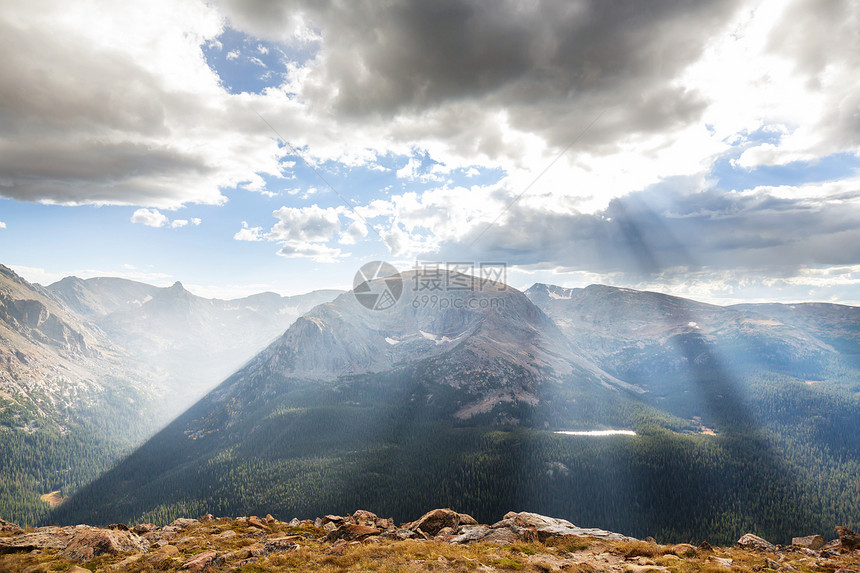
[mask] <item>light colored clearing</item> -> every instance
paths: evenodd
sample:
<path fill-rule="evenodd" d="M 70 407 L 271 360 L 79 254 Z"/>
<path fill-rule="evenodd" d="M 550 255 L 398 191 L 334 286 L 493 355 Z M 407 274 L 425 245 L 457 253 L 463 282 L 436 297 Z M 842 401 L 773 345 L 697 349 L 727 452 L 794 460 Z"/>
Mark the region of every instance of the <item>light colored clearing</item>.
<path fill-rule="evenodd" d="M 711 436 L 717 436 L 716 432 L 712 429 L 702 425 L 700 429 L 701 434 Z"/>
<path fill-rule="evenodd" d="M 60 489 L 49 493 L 43 494 L 39 497 L 41 501 L 48 504 L 52 508 L 58 505 L 64 501 L 60 494 Z"/>
<path fill-rule="evenodd" d="M 819 384 L 823 382 L 823 380 L 806 380 L 805 383 L 807 385 L 812 385 Z"/>
<path fill-rule="evenodd" d="M 554 291 L 549 291 L 548 294 L 550 298 L 560 300 L 568 300 L 572 298 L 572 294 L 568 290 L 568 295 L 563 295 L 559 294 Z"/>
<path fill-rule="evenodd" d="M 576 436 L 583 436 L 598 437 L 618 435 L 635 436 L 637 435 L 635 431 L 629 430 L 591 430 L 587 431 L 556 431 L 553 433 L 558 434 Z"/>

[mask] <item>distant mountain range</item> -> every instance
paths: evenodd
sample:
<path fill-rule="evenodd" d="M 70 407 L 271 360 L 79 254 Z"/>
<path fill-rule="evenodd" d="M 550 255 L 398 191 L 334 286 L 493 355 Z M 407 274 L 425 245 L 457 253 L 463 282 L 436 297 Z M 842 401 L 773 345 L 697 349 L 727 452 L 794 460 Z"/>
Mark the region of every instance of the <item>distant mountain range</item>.
<path fill-rule="evenodd" d="M 5 516 L 16 515 L 27 523 L 45 512 L 38 496 L 56 490 L 71 490 L 107 469 L 116 457 L 147 437 L 258 352 L 306 310 L 337 295 L 340 291 L 319 291 L 289 298 L 269 292 L 231 301 L 212 300 L 194 296 L 177 283 L 167 289 L 118 278 L 79 279 L 71 276 L 46 287 L 28 282 L 0 264 L 0 424 L 2 457 L 10 462 L 0 469 L 0 509 Z"/>
<path fill-rule="evenodd" d="M 2 400 L 0 424 L 12 439 L 0 445 L 15 471 L 0 472 L 0 514 L 21 522 L 166 522 L 185 515 L 274 513 L 279 518 L 341 512 L 360 506 L 401 520 L 429 506 L 451 506 L 489 522 L 513 506 L 635 535 L 687 541 L 701 537 L 723 542 L 751 530 L 778 541 L 804 528 L 823 533 L 837 523 L 857 527 L 857 466 L 860 454 L 860 308 L 826 304 L 716 306 L 663 294 L 596 285 L 576 290 L 538 283 L 523 293 L 499 282 L 427 297 L 411 273 L 401 274 L 402 293 L 383 278 L 365 283 L 357 294 L 322 291 L 296 298 L 265 294 L 232 301 L 206 300 L 190 294 L 178 283 L 166 289 L 119 279 L 65 279 L 46 288 L 28 283 L 2 268 Z M 204 391 L 205 395 L 111 470 L 108 465 L 161 420 Z M 49 514 L 33 497 L 57 489 L 67 499 Z M 634 434 L 594 438 L 590 432 Z"/>
<path fill-rule="evenodd" d="M 187 513 L 243 514 L 266 510 L 283 517 L 362 507 L 399 518 L 428 505 L 452 506 L 490 520 L 497 510 L 513 506 L 641 536 L 658 533 L 674 539 L 729 539 L 739 531 L 756 530 L 778 540 L 802 526 L 825 529 L 830 520 L 852 523 L 852 502 L 844 494 L 860 450 L 860 377 L 857 370 L 858 309 L 833 305 L 751 305 L 720 307 L 666 295 L 597 285 L 578 290 L 538 284 L 523 293 L 502 284 L 425 299 L 407 273 L 400 301 L 385 310 L 371 310 L 349 292 L 302 315 L 285 333 L 126 460 L 55 511 L 53 518 L 62 522 L 167 521 Z M 564 430 L 634 430 L 637 437 L 596 438 L 553 433 Z M 804 489 L 818 479 L 814 504 Z M 363 286 L 363 291 L 385 290 L 379 282 Z"/>

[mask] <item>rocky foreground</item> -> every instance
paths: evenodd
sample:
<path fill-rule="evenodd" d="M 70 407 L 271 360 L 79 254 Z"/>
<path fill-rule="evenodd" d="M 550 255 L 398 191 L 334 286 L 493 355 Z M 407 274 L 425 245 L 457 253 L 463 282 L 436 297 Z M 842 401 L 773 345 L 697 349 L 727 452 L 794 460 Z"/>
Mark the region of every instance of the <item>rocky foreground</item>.
<path fill-rule="evenodd" d="M 480 525 L 471 516 L 446 509 L 435 509 L 413 522 L 400 525 L 362 509 L 349 516 L 330 515 L 314 520 L 279 521 L 271 516 L 230 518 L 207 515 L 197 519 L 181 518 L 164 527 L 143 523 L 130 528 L 118 523 L 105 528 L 85 526 L 24 529 L 0 519 L 0 573 L 66 571 L 73 573 L 175 571 L 201 572 L 338 571 L 488 571 L 659 573 L 748 573 L 766 571 L 809 573 L 860 573 L 860 536 L 845 527 L 836 527 L 839 538 L 829 542 L 819 535 L 795 538 L 791 546 L 777 546 L 750 533 L 743 536 L 733 548 L 718 548 L 705 543 L 698 547 L 687 544 L 661 545 L 652 539 L 638 540 L 604 530 L 579 528 L 565 520 L 528 513 L 509 513 L 493 525 Z"/>

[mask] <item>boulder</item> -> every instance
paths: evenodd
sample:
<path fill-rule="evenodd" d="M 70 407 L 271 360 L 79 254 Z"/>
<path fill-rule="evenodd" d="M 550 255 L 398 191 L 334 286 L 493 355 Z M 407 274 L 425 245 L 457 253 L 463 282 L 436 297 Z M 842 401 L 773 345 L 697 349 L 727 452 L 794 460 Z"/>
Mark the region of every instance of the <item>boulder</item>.
<path fill-rule="evenodd" d="M 469 526 L 461 527 L 459 535 L 449 540 L 452 543 L 468 543 L 481 540 L 487 536 L 492 531 L 487 525 L 477 525 L 475 526 Z"/>
<path fill-rule="evenodd" d="M 775 551 L 777 550 L 776 546 L 762 538 L 750 533 L 745 534 L 737 541 L 736 545 L 745 549 L 759 551 Z"/>
<path fill-rule="evenodd" d="M 519 527 L 514 525 L 509 527 L 492 529 L 486 537 L 484 537 L 479 541 L 503 545 L 507 545 L 515 543 L 525 543 L 538 541 L 538 535 L 534 527 Z"/>
<path fill-rule="evenodd" d="M 14 537 L 0 537 L 0 554 L 13 553 L 18 553 L 49 549 L 62 550 L 66 548 L 72 536 L 72 532 L 58 527 L 43 527 L 32 532 L 13 536 Z"/>
<path fill-rule="evenodd" d="M 256 516 L 252 516 L 248 518 L 248 525 L 256 527 L 263 530 L 267 532 L 271 532 L 271 528 L 258 517 Z"/>
<path fill-rule="evenodd" d="M 127 531 L 100 529 L 88 527 L 76 529 L 71 539 L 63 550 L 61 554 L 71 560 L 80 561 L 87 561 L 104 554 L 134 553 L 144 553 L 150 550 L 150 544 L 133 532 Z"/>
<path fill-rule="evenodd" d="M 193 525 L 196 525 L 200 522 L 196 519 L 188 518 L 179 518 L 170 523 L 170 527 L 173 527 L 179 530 L 185 529 Z"/>
<path fill-rule="evenodd" d="M 350 523 L 344 523 L 339 527 L 326 535 L 325 540 L 329 541 L 343 540 L 348 541 L 361 540 L 373 536 L 379 535 L 381 532 L 378 528 Z"/>
<path fill-rule="evenodd" d="M 143 524 L 138 524 L 134 526 L 131 530 L 138 535 L 142 535 L 159 529 L 157 525 L 150 523 L 141 523 Z"/>
<path fill-rule="evenodd" d="M 860 535 L 859 535 L 846 527 L 842 526 L 835 526 L 836 531 L 839 536 L 841 547 L 849 550 L 860 549 Z"/>
<path fill-rule="evenodd" d="M 202 552 L 196 555 L 181 565 L 180 570 L 187 570 L 194 573 L 202 571 L 210 565 L 216 560 L 217 554 L 216 552 L 211 550 Z"/>
<path fill-rule="evenodd" d="M 462 525 L 477 525 L 477 521 L 469 515 L 456 512 L 450 509 L 435 509 L 425 514 L 417 520 L 408 524 L 404 524 L 405 528 L 415 531 L 420 530 L 430 536 L 436 536 L 443 528 L 450 527 L 455 529 Z"/>
<path fill-rule="evenodd" d="M 283 537 L 270 539 L 264 542 L 263 546 L 264 546 L 266 553 L 272 553 L 292 551 L 299 549 L 299 545 L 296 542 L 296 536 Z"/>
<path fill-rule="evenodd" d="M 91 573 L 93 572 L 89 569 L 84 568 L 76 565 L 74 565 L 65 572 L 67 573 Z"/>
<path fill-rule="evenodd" d="M 0 517 L 0 532 L 16 534 L 24 533 L 24 530 L 17 525 L 13 523 L 4 520 Z"/>
<path fill-rule="evenodd" d="M 792 538 L 792 545 L 795 546 L 815 550 L 821 549 L 825 544 L 825 539 L 820 535 L 811 535 L 809 536 Z"/>
<path fill-rule="evenodd" d="M 615 541 L 631 541 L 635 539 L 616 533 L 594 528 L 580 528 L 563 519 L 549 517 L 534 513 L 526 512 L 508 512 L 502 520 L 492 525 L 493 528 L 500 528 L 512 526 L 523 527 L 533 527 L 537 532 L 539 540 L 543 542 L 549 538 L 572 536 L 586 536 Z"/>
<path fill-rule="evenodd" d="M 379 519 L 377 515 L 372 512 L 365 510 L 357 510 L 352 516 L 355 523 L 362 525 L 367 525 L 371 524 L 375 525 Z"/>

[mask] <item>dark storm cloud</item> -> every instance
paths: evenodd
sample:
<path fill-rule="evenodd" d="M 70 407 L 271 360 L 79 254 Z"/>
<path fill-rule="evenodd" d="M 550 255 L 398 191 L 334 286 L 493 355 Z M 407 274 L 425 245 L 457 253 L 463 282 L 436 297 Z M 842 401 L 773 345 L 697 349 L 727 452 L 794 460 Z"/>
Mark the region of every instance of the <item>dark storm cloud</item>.
<path fill-rule="evenodd" d="M 767 192 L 738 194 L 715 189 L 687 194 L 662 185 L 613 200 L 605 210 L 594 214 L 561 215 L 534 211 L 515 206 L 510 213 L 506 223 L 491 228 L 472 246 L 472 236 L 446 248 L 441 256 L 462 257 L 465 248 L 474 260 L 501 260 L 513 265 L 538 265 L 599 273 L 622 273 L 641 277 L 679 270 L 728 270 L 742 268 L 796 269 L 806 265 L 848 265 L 860 263 L 860 229 L 856 221 L 856 205 L 860 198 L 860 191 L 843 196 L 841 201 L 779 198 Z"/>
<path fill-rule="evenodd" d="M 484 111 L 505 110 L 512 127 L 541 135 L 555 145 L 566 144 L 602 111 L 606 117 L 586 141 L 609 145 L 626 135 L 670 130 L 695 120 L 707 104 L 697 95 L 673 83 L 682 70 L 698 58 L 706 41 L 724 27 L 739 3 L 730 0 L 627 2 L 586 1 L 480 2 L 463 0 L 324 3 L 222 0 L 221 5 L 233 21 L 263 35 L 288 36 L 299 15 L 321 32 L 322 40 L 317 66 L 305 86 L 305 95 L 317 105 L 325 101 L 338 115 L 375 121 L 445 107 L 479 102 Z M 461 126 L 450 124 L 447 129 L 454 132 Z"/>

